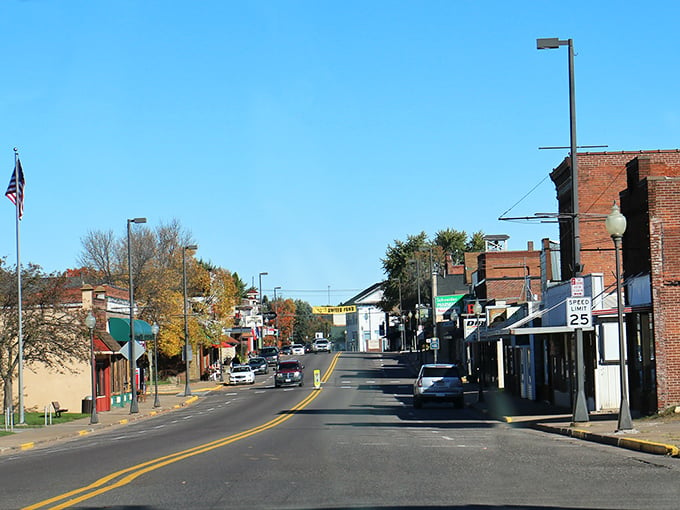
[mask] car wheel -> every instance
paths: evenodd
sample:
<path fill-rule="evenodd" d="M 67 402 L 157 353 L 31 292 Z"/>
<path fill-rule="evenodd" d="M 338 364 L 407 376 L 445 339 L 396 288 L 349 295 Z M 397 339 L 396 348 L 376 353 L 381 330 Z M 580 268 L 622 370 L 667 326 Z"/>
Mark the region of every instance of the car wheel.
<path fill-rule="evenodd" d="M 419 398 L 415 397 L 413 399 L 413 407 L 418 409 L 422 408 L 423 405 L 421 400 Z"/>

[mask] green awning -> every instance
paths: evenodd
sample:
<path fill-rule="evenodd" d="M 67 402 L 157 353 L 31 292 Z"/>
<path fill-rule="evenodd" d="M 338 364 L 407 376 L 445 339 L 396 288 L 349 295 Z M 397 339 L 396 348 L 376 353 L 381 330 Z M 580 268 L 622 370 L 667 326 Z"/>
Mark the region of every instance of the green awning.
<path fill-rule="evenodd" d="M 120 343 L 128 343 L 130 336 L 130 323 L 129 319 L 117 318 L 109 318 L 109 331 L 111 336 Z M 151 327 L 146 321 L 135 319 L 134 324 L 134 335 L 136 341 L 140 342 L 153 340 L 153 335 Z"/>

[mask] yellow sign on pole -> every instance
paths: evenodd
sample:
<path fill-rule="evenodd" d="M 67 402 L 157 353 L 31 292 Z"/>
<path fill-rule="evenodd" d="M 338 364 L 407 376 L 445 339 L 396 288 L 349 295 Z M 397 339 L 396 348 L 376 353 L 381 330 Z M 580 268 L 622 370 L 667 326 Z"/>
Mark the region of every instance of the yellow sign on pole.
<path fill-rule="evenodd" d="M 315 369 L 313 373 L 314 377 L 314 388 L 316 389 L 320 389 L 321 385 L 320 369 Z"/>
<path fill-rule="evenodd" d="M 340 314 L 351 313 L 356 312 L 356 308 L 355 304 L 350 306 L 340 306 L 336 307 L 326 306 L 318 306 L 312 307 L 312 313 L 315 314 L 325 315 L 336 314 Z"/>

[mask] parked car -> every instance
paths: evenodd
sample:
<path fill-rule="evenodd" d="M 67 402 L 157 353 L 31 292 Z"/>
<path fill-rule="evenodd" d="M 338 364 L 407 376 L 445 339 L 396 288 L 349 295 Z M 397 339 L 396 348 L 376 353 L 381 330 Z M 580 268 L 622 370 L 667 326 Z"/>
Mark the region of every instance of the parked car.
<path fill-rule="evenodd" d="M 275 387 L 278 388 L 284 386 L 303 386 L 304 382 L 304 371 L 303 373 L 304 365 L 297 360 L 296 359 L 281 361 L 278 366 L 275 377 Z"/>
<path fill-rule="evenodd" d="M 255 357 L 250 359 L 248 363 L 253 370 L 257 374 L 268 374 L 268 364 L 267 360 L 263 357 Z"/>
<path fill-rule="evenodd" d="M 413 406 L 420 409 L 425 401 L 450 401 L 454 403 L 456 407 L 460 408 L 464 407 L 464 393 L 463 386 L 458 366 L 453 364 L 424 364 L 421 368 L 417 378 L 413 386 Z"/>
<path fill-rule="evenodd" d="M 281 350 L 281 354 L 284 355 L 291 355 L 292 353 L 292 351 L 291 346 L 287 345 L 289 346 L 284 346 Z"/>
<path fill-rule="evenodd" d="M 240 384 L 254 384 L 255 380 L 255 373 L 250 365 L 236 365 L 231 367 L 229 374 L 229 383 L 233 385 Z"/>
<path fill-rule="evenodd" d="M 305 354 L 305 350 L 304 345 L 300 344 L 293 344 L 291 347 L 291 354 L 296 356 L 303 355 Z"/>
<path fill-rule="evenodd" d="M 275 366 L 279 361 L 279 349 L 274 346 L 268 346 L 262 348 L 260 352 L 260 356 L 266 359 L 268 365 Z"/>
<path fill-rule="evenodd" d="M 323 352 L 331 353 L 331 342 L 327 339 L 323 339 L 321 338 L 314 341 L 312 349 L 314 353 Z"/>

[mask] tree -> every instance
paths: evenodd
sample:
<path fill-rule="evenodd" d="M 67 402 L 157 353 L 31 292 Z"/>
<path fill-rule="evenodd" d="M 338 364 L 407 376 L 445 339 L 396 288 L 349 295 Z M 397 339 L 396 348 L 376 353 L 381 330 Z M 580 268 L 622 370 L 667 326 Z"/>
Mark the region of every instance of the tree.
<path fill-rule="evenodd" d="M 454 229 L 446 229 L 436 232 L 434 240 L 434 244 L 442 248 L 444 252 L 451 255 L 453 264 L 462 264 L 464 261 L 464 253 L 471 250 L 468 249 L 468 237 L 465 231 L 458 231 Z"/>
<path fill-rule="evenodd" d="M 305 337 L 313 337 L 314 332 L 312 318 L 313 320 L 312 308 L 310 304 L 301 300 L 294 300 L 295 308 L 295 312 L 294 329 L 292 335 L 294 343 L 305 343 Z"/>
<path fill-rule="evenodd" d="M 480 231 L 469 237 L 466 232 L 453 229 L 445 229 L 437 232 L 433 240 L 429 241 L 425 232 L 407 236 L 406 241 L 395 240 L 394 245 L 388 245 L 386 256 L 382 261 L 383 269 L 387 277 L 382 285 L 383 297 L 380 305 L 383 310 L 389 313 L 398 310 L 415 310 L 417 304 L 431 304 L 431 280 L 433 271 L 443 275 L 446 254 L 450 254 L 454 264 L 462 263 L 466 252 L 483 250 L 484 243 L 483 238 L 484 234 Z"/>
<path fill-rule="evenodd" d="M 105 282 L 113 282 L 116 263 L 116 249 L 117 243 L 113 230 L 104 231 L 90 230 L 86 235 L 81 238 L 83 249 L 77 259 L 80 265 L 91 269 L 102 277 Z"/>
<path fill-rule="evenodd" d="M 74 313 L 68 306 L 68 295 L 67 280 L 61 273 L 45 274 L 38 265 L 31 264 L 22 269 L 22 331 L 23 359 L 25 364 L 39 363 L 51 369 L 64 371 L 64 366 L 71 362 L 88 360 L 89 354 L 88 331 L 84 324 L 84 313 Z M 18 300 L 16 270 L 5 266 L 5 259 L 0 261 L 0 321 L 3 325 L 0 329 L 0 377 L 3 383 L 5 409 L 11 408 L 13 390 L 12 381 L 18 368 Z"/>

